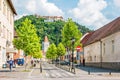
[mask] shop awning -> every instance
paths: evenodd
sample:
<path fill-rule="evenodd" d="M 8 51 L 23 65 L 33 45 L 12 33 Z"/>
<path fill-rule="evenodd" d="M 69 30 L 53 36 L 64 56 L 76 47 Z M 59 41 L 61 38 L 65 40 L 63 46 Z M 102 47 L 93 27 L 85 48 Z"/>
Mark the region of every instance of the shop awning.
<path fill-rule="evenodd" d="M 6 53 L 17 53 L 17 49 L 13 48 L 6 48 Z"/>

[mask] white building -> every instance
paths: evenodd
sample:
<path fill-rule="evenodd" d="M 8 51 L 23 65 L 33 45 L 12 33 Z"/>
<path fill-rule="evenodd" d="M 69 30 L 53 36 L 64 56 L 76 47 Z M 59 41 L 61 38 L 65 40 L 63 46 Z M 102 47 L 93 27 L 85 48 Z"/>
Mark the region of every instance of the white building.
<path fill-rule="evenodd" d="M 12 40 L 13 40 L 13 36 L 14 32 L 13 34 L 14 26 L 14 15 L 16 15 L 17 14 L 13 5 L 11 1 L 12 0 L 0 0 L 0 68 L 6 61 L 6 57 L 7 49 L 13 49 Z"/>
<path fill-rule="evenodd" d="M 45 55 L 48 48 L 50 44 L 48 40 L 48 38 L 49 37 L 45 36 L 44 41 L 42 44 L 42 48 L 44 55 Z"/>
<path fill-rule="evenodd" d="M 99 29 L 86 35 L 82 40 L 81 42 L 83 43 L 84 51 L 84 55 L 85 61 L 87 66 L 93 66 L 107 68 L 115 69 L 120 70 L 120 17 L 102 27 Z"/>

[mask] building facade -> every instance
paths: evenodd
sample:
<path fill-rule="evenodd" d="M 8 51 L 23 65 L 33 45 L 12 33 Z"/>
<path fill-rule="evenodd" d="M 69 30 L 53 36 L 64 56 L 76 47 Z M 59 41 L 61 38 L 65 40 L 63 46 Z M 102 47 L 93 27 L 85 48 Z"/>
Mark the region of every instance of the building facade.
<path fill-rule="evenodd" d="M 43 43 L 42 41 L 42 50 L 43 56 L 43 60 L 45 60 L 46 56 L 45 58 L 46 54 L 46 50 L 47 51 L 50 44 L 47 36 L 45 36 L 44 41 Z"/>
<path fill-rule="evenodd" d="M 14 15 L 16 15 L 17 14 L 15 10 L 11 1 L 12 0 L 0 0 L 0 66 L 6 62 L 6 60 L 7 56 L 6 58 L 7 49 L 13 48 L 12 41 L 13 39 L 13 37 L 14 33 L 13 35 L 14 25 Z"/>
<path fill-rule="evenodd" d="M 63 17 L 61 16 L 41 16 L 36 14 L 34 15 L 38 18 L 44 18 L 45 20 L 43 21 L 48 22 L 52 22 L 60 20 L 63 20 Z"/>
<path fill-rule="evenodd" d="M 84 50 L 84 54 L 85 62 L 87 66 L 94 66 L 104 68 L 108 68 L 113 69 L 120 70 L 120 52 L 119 54 L 120 50 L 120 17 L 116 19 L 109 23 L 97 30 L 88 34 L 83 38 L 81 42 L 83 43 Z"/>

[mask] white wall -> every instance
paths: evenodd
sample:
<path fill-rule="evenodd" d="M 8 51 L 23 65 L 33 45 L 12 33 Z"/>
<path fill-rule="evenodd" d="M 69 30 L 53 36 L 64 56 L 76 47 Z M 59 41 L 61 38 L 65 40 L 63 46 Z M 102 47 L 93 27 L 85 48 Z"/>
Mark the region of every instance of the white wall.
<path fill-rule="evenodd" d="M 96 42 L 94 43 L 84 47 L 84 54 L 85 62 L 100 62 L 100 42 Z M 90 56 L 91 56 L 91 57 L 90 58 Z"/>
<path fill-rule="evenodd" d="M 102 46 L 103 46 L 104 46 L 103 44 L 105 44 L 105 49 L 105 53 L 103 47 L 102 47 L 103 58 L 103 62 L 120 62 L 120 32 L 118 32 L 116 33 L 111 35 L 101 40 L 102 41 Z M 114 41 L 114 50 L 113 52 L 112 45 L 112 41 Z"/>
<path fill-rule="evenodd" d="M 1 28 L 0 29 L 2 29 L 1 35 L 2 34 L 1 36 L 0 34 L 0 48 L 1 46 L 0 55 L 0 67 L 4 62 L 5 64 L 6 58 L 6 42 L 7 40 L 11 42 L 11 45 L 8 47 L 11 48 L 13 47 L 12 43 L 13 37 L 14 23 L 13 19 L 14 21 L 13 17 L 14 19 L 14 16 L 13 11 L 11 9 L 7 1 L 7 0 L 0 0 L 0 24 L 1 22 L 0 26 Z M 6 2 L 4 2 L 5 4 L 4 10 L 3 9 L 3 5 L 4 7 L 3 2 L 4 1 Z M 5 10 L 5 14 L 2 12 Z M 5 29 L 3 29 L 4 26 Z"/>

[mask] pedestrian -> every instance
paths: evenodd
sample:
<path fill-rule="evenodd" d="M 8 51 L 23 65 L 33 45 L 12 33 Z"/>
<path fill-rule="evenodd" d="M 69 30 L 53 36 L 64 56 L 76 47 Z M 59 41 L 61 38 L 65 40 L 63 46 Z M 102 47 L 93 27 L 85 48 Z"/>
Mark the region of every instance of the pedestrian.
<path fill-rule="evenodd" d="M 12 71 L 13 63 L 12 57 L 9 61 L 9 63 L 10 73 Z"/>
<path fill-rule="evenodd" d="M 85 66 L 85 59 L 83 59 L 83 66 Z"/>
<path fill-rule="evenodd" d="M 31 60 L 31 64 L 33 68 L 33 60 Z"/>

